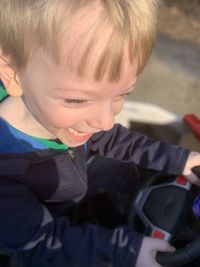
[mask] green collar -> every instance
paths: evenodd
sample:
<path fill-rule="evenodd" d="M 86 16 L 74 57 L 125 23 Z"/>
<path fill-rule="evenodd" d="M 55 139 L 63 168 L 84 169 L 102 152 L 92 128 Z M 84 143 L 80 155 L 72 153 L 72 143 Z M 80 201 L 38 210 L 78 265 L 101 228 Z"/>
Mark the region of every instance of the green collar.
<path fill-rule="evenodd" d="M 35 137 L 31 137 L 37 140 L 41 143 L 48 147 L 49 149 L 53 149 L 61 151 L 66 151 L 70 148 L 66 145 L 61 143 L 59 143 L 53 140 L 49 140 L 41 138 Z"/>
<path fill-rule="evenodd" d="M 0 84 L 0 102 L 2 102 L 8 95 L 4 87 L 2 87 L 4 86 Z"/>

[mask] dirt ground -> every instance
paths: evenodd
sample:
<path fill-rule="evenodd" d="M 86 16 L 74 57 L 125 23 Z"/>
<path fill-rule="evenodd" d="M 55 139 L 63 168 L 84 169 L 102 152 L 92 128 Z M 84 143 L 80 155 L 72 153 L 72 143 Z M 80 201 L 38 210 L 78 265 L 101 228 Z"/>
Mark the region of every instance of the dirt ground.
<path fill-rule="evenodd" d="M 189 42 L 195 45 L 200 46 L 200 0 L 162 0 L 159 10 L 158 25 L 158 33 L 165 34 L 172 38 Z"/>

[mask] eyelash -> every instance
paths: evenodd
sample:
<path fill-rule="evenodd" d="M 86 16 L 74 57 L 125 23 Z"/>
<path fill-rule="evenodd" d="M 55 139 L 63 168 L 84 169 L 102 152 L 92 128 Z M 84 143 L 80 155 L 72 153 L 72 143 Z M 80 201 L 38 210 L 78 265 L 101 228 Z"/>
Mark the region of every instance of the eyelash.
<path fill-rule="evenodd" d="M 88 100 L 74 99 L 65 99 L 65 102 L 68 104 L 80 104 L 88 102 L 86 101 Z"/>
<path fill-rule="evenodd" d="M 124 98 L 125 98 L 131 94 L 130 92 L 119 96 L 121 98 L 119 99 Z"/>
<path fill-rule="evenodd" d="M 65 99 L 65 103 L 69 104 L 76 105 L 84 104 L 88 102 L 88 100 L 78 99 Z M 125 97 L 131 94 L 129 93 L 125 93 L 127 94 L 120 95 L 120 97 Z"/>
<path fill-rule="evenodd" d="M 121 96 L 125 96 L 125 97 L 130 95 L 132 93 L 130 92 L 127 93 Z"/>

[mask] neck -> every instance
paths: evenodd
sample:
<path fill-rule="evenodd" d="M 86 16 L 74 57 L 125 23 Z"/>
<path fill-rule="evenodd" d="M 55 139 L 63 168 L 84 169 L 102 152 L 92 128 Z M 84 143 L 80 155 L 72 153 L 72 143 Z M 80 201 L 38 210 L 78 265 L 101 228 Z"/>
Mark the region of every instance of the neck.
<path fill-rule="evenodd" d="M 15 97 L 9 96 L 8 98 L 3 101 L 0 105 L 0 116 L 4 119 L 10 124 L 17 129 L 29 135 L 30 135 L 42 138 L 50 139 L 54 139 L 55 137 L 48 131 L 38 122 L 36 120 L 27 109 L 21 97 Z"/>

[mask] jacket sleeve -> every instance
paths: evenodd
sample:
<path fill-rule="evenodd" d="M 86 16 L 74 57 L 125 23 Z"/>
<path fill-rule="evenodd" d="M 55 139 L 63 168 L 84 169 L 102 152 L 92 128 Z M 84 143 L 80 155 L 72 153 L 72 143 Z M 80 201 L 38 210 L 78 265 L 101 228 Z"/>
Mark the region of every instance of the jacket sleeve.
<path fill-rule="evenodd" d="M 100 156 L 109 157 L 114 159 L 132 162 L 144 168 L 163 172 L 167 174 L 172 174 L 176 175 L 182 173 L 190 151 L 179 146 L 173 145 L 160 141 L 156 141 L 149 138 L 147 136 L 137 132 L 133 133 L 124 127 L 118 124 L 116 124 L 110 131 L 106 132 L 101 132 L 93 135 L 93 136 L 88 142 L 88 150 L 100 154 Z"/>
<path fill-rule="evenodd" d="M 120 227 L 113 230 L 109 230 L 93 225 L 84 225 L 77 227 L 72 227 L 66 217 L 54 218 L 43 204 L 38 201 L 32 191 L 24 185 L 20 184 L 14 184 L 0 187 L 0 250 L 11 255 L 11 259 L 14 261 L 16 254 L 22 267 L 57 267 L 63 266 L 91 267 L 116 266 L 133 267 L 135 263 L 142 239 L 142 235 L 136 232 L 131 231 L 125 226 Z"/>

